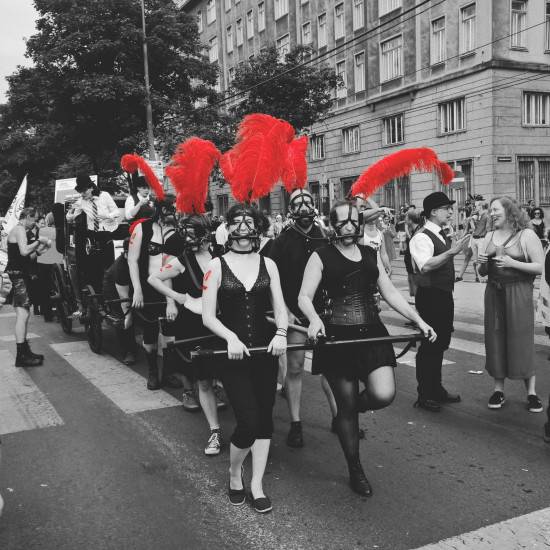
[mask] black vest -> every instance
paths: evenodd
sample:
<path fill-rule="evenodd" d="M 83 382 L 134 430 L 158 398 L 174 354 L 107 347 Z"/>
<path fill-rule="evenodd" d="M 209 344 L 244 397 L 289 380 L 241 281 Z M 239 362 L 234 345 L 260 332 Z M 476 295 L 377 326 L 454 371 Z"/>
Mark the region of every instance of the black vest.
<path fill-rule="evenodd" d="M 417 273 L 417 280 L 418 286 L 437 288 L 446 292 L 452 293 L 454 289 L 454 281 L 455 275 L 453 258 L 451 258 L 437 269 L 424 273 Z M 450 241 L 446 239 L 445 245 L 436 235 L 426 228 L 422 228 L 418 233 L 423 233 L 432 240 L 434 247 L 434 257 L 438 256 L 448 251 L 451 247 Z"/>
<path fill-rule="evenodd" d="M 131 223 L 140 219 L 149 219 L 154 213 L 154 208 L 150 199 L 146 204 L 142 205 L 134 217 L 130 220 L 127 220 Z M 138 204 L 139 201 L 137 193 L 132 193 L 132 197 L 134 202 L 134 206 Z"/>

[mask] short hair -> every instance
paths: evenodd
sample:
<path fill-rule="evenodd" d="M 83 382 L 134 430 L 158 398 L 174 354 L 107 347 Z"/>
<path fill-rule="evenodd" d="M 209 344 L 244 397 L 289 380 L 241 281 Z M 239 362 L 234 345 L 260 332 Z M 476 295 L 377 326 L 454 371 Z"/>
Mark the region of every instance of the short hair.
<path fill-rule="evenodd" d="M 209 218 L 205 215 L 192 215 L 185 218 L 180 222 L 183 227 L 189 226 L 193 228 L 197 237 L 209 237 L 211 233 L 212 226 Z"/>
<path fill-rule="evenodd" d="M 232 225 L 237 217 L 242 216 L 249 216 L 253 218 L 255 228 L 261 230 L 262 226 L 261 214 L 256 208 L 248 204 L 244 203 L 239 203 L 232 206 L 226 213 L 225 219 L 228 225 Z"/>
<path fill-rule="evenodd" d="M 135 179 L 134 186 L 137 190 L 137 188 L 145 187 L 149 188 L 147 181 L 144 176 L 140 176 Z"/>
<path fill-rule="evenodd" d="M 508 196 L 504 196 L 500 197 L 494 197 L 491 201 L 491 205 L 498 200 L 502 205 L 504 209 L 506 219 L 510 225 L 513 232 L 515 232 L 529 227 L 530 219 L 526 212 L 520 208 L 521 206 L 518 201 Z"/>
<path fill-rule="evenodd" d="M 55 226 L 55 221 L 54 216 L 52 212 L 48 212 L 45 217 L 45 222 L 46 226 L 51 227 Z"/>
<path fill-rule="evenodd" d="M 30 216 L 35 216 L 37 209 L 34 207 L 25 207 L 27 208 L 23 208 L 20 212 L 20 219 L 25 219 Z"/>
<path fill-rule="evenodd" d="M 540 215 L 541 219 L 544 218 L 544 212 L 541 208 L 537 207 L 535 207 L 532 212 L 533 217 L 537 211 L 538 213 L 539 211 Z"/>
<path fill-rule="evenodd" d="M 423 219 L 419 211 L 413 208 L 409 209 L 406 215 L 406 221 L 419 225 L 422 223 Z"/>

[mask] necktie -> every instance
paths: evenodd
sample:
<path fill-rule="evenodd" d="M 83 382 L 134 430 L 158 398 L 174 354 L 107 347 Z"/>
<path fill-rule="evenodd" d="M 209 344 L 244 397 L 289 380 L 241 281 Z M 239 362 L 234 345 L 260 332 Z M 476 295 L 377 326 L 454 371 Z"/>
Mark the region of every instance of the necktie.
<path fill-rule="evenodd" d="M 94 227 L 94 231 L 98 233 L 99 229 L 98 209 L 96 202 L 92 200 L 93 218 Z"/>
<path fill-rule="evenodd" d="M 442 229 L 439 233 L 443 238 L 446 244 L 447 244 L 448 240 L 447 241 L 447 236 L 444 230 Z"/>

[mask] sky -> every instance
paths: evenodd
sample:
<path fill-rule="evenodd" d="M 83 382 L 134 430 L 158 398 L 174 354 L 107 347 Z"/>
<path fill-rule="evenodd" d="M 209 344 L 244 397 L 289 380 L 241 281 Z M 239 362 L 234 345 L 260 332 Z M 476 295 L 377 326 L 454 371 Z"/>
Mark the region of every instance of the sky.
<path fill-rule="evenodd" d="M 18 65 L 30 66 L 32 61 L 24 57 L 26 46 L 23 38 L 28 38 L 36 33 L 35 22 L 38 18 L 32 0 L 0 0 L 0 7 L 2 15 L 0 19 L 0 103 L 6 103 L 5 94 L 8 88 L 8 84 L 4 77 L 11 75 L 16 69 Z"/>

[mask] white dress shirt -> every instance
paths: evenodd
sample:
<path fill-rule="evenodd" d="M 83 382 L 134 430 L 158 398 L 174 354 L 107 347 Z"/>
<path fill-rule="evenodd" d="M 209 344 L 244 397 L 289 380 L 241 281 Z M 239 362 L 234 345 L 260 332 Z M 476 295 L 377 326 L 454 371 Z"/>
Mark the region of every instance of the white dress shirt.
<path fill-rule="evenodd" d="M 106 215 L 107 219 L 99 219 L 99 231 L 114 231 L 118 226 L 117 218 L 120 218 L 120 212 L 114 201 L 108 192 L 103 191 L 97 196 L 93 196 L 90 200 L 80 197 L 73 205 L 74 211 L 71 215 L 68 211 L 66 216 L 68 221 L 73 221 L 74 218 L 83 212 L 87 215 L 87 222 L 88 230 L 94 231 L 94 224 L 93 201 L 97 206 L 97 214 L 99 218 Z"/>
<path fill-rule="evenodd" d="M 136 215 L 132 216 L 131 211 L 136 205 L 137 203 L 134 202 L 134 197 L 130 194 L 127 198 L 125 202 L 125 219 L 129 220 L 133 219 Z M 153 201 L 148 194 L 147 199 L 149 206 L 153 207 L 154 205 Z M 138 193 L 138 200 L 142 198 Z"/>
<path fill-rule="evenodd" d="M 412 259 L 420 271 L 428 261 L 434 256 L 434 246 L 432 241 L 429 236 L 420 231 L 415 234 L 410 241 L 409 246 Z M 427 220 L 423 227 L 433 233 L 441 242 L 446 243 L 445 239 L 441 236 L 440 232 L 442 228 L 436 224 L 428 220 Z"/>
<path fill-rule="evenodd" d="M 216 243 L 219 245 L 224 246 L 228 239 L 228 231 L 226 227 L 225 223 L 222 222 L 218 227 L 216 230 L 215 235 Z"/>

